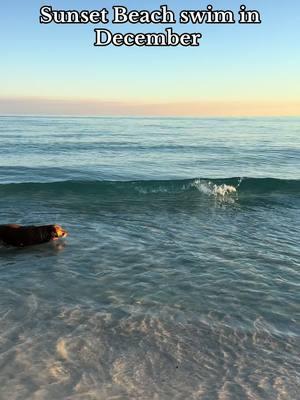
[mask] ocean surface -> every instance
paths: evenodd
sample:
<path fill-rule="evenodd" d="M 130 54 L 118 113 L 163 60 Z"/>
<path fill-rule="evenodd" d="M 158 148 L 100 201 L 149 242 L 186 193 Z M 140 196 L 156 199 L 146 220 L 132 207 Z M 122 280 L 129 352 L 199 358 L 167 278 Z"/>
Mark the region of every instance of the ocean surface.
<path fill-rule="evenodd" d="M 296 400 L 300 398 L 300 118 L 237 119 L 72 118 L 0 117 L 0 223 L 41 224 L 59 223 L 70 232 L 66 240 L 24 249 L 0 247 L 0 400 L 20 399 L 115 400 L 152 399 L 251 400 L 260 399 Z"/>

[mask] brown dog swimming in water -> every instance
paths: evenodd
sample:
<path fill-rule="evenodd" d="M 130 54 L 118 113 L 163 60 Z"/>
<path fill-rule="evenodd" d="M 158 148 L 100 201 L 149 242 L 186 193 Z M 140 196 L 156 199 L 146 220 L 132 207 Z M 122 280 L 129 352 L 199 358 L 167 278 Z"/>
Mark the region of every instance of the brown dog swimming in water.
<path fill-rule="evenodd" d="M 8 225 L 0 225 L 0 241 L 4 244 L 9 246 L 22 247 L 45 243 L 61 238 L 65 238 L 68 234 L 61 226 L 57 225 L 33 226 L 22 226 L 14 224 Z"/>

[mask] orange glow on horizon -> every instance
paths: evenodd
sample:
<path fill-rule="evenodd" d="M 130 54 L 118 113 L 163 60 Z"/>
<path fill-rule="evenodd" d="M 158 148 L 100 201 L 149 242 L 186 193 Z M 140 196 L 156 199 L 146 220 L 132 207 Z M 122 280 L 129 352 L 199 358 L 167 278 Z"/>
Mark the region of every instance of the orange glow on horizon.
<path fill-rule="evenodd" d="M 177 117 L 219 117 L 264 116 L 300 116 L 300 101 L 296 102 L 287 102 L 263 101 L 259 102 L 251 101 L 210 101 L 162 103 L 152 103 L 134 102 L 104 101 L 92 99 L 81 100 L 65 99 L 50 99 L 44 98 L 30 97 L 28 98 L 0 98 L 0 115 L 63 115 L 86 116 L 103 116 L 107 115 L 118 116 L 158 116 L 165 117 L 170 116 Z"/>

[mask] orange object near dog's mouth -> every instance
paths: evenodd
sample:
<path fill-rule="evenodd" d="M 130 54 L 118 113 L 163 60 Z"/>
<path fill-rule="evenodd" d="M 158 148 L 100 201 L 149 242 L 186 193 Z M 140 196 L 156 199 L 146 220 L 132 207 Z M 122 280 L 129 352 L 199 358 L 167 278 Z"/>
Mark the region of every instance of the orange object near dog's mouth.
<path fill-rule="evenodd" d="M 54 236 L 53 240 L 56 240 L 60 238 L 64 238 L 68 236 L 68 232 L 61 227 L 62 226 L 56 225 L 54 227 Z"/>

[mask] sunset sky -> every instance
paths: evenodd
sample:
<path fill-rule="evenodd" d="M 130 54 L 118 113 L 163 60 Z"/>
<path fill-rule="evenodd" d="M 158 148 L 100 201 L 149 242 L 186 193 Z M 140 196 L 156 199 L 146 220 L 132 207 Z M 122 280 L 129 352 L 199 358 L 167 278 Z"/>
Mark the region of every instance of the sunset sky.
<path fill-rule="evenodd" d="M 175 115 L 192 116 L 221 115 L 300 115 L 300 4 L 299 0 L 287 1 L 270 0 L 252 1 L 220 0 L 211 2 L 186 0 L 158 1 L 93 1 L 85 0 L 35 1 L 16 0 L 9 2 L 0 2 L 0 48 L 1 52 L 0 75 L 0 114 L 133 115 Z M 166 4 L 177 13 L 179 9 L 201 9 L 210 4 L 219 9 L 231 9 L 237 13 L 241 4 L 245 4 L 248 8 L 261 10 L 262 25 L 177 25 L 172 28 L 177 31 L 201 32 L 203 36 L 200 47 L 189 48 L 179 47 L 149 48 L 130 47 L 93 47 L 95 28 L 108 28 L 114 32 L 163 31 L 169 25 L 69 25 L 39 25 L 39 8 L 47 4 L 56 9 L 100 9 L 105 6 L 110 10 L 112 5 L 125 5 L 130 9 L 156 9 L 162 4 Z"/>

